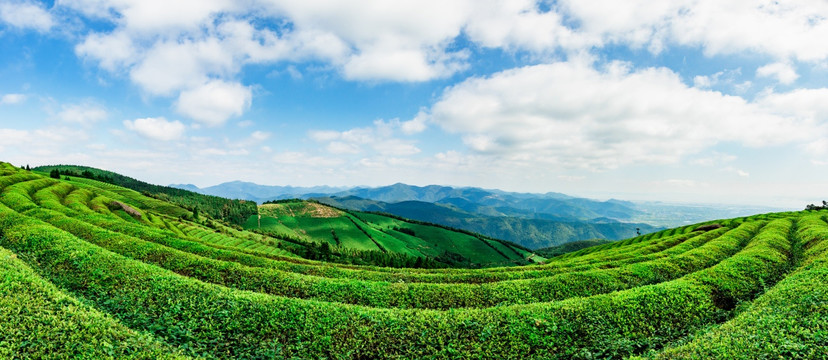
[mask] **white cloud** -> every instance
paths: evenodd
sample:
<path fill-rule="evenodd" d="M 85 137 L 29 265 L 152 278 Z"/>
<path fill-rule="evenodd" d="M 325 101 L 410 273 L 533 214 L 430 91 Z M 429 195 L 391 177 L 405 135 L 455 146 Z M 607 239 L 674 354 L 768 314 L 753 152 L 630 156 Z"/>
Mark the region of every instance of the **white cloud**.
<path fill-rule="evenodd" d="M 722 171 L 735 174 L 741 177 L 750 177 L 750 174 L 746 171 L 730 166 L 731 167 L 726 167 L 722 169 Z"/>
<path fill-rule="evenodd" d="M 469 56 L 464 52 L 449 54 L 438 54 L 436 58 L 419 49 L 374 49 L 352 57 L 344 64 L 343 71 L 346 78 L 357 80 L 388 80 L 404 82 L 420 82 L 449 76 L 468 67 L 464 60 Z"/>
<path fill-rule="evenodd" d="M 130 70 L 130 78 L 148 92 L 157 95 L 170 95 L 177 91 L 194 88 L 206 83 L 211 75 L 224 76 L 236 73 L 238 65 L 233 61 L 233 53 L 226 50 L 216 38 L 209 38 L 203 41 L 193 42 L 188 41 L 180 42 L 174 42 L 166 41 L 155 44 L 146 54 L 142 61 Z"/>
<path fill-rule="evenodd" d="M 701 47 L 707 55 L 731 54 L 749 52 L 769 55 L 779 59 L 794 58 L 801 61 L 818 61 L 828 59 L 828 44 L 824 40 L 828 35 L 828 3 L 820 1 L 800 0 L 773 2 L 746 0 L 723 1 L 715 0 L 668 0 L 655 2 L 643 0 L 620 1 L 606 0 L 585 1 L 573 0 L 560 0 L 561 11 L 580 24 L 579 31 L 602 39 L 602 43 L 612 43 L 627 44 L 634 47 L 645 47 L 656 53 L 669 44 Z"/>
<path fill-rule="evenodd" d="M 215 126 L 224 124 L 229 118 L 242 115 L 250 106 L 252 98 L 251 89 L 238 83 L 232 83 L 219 80 L 212 80 L 198 87 L 182 92 L 176 104 L 176 111 L 208 126 Z"/>
<path fill-rule="evenodd" d="M 271 135 L 270 133 L 261 131 L 254 131 L 250 136 L 251 141 L 260 142 L 269 139 Z"/>
<path fill-rule="evenodd" d="M 407 135 L 417 134 L 425 130 L 427 127 L 428 114 L 424 111 L 420 111 L 412 120 L 406 121 L 400 123 L 400 127 L 403 133 Z"/>
<path fill-rule="evenodd" d="M 801 147 L 806 153 L 818 161 L 828 155 L 828 142 L 824 139 L 828 138 L 828 88 L 821 88 L 817 89 L 798 89 L 783 93 L 768 92 L 760 95 L 756 101 L 765 111 L 777 113 L 787 117 L 803 119 L 815 125 L 813 129 L 807 132 L 808 138 Z"/>
<path fill-rule="evenodd" d="M 137 133 L 140 135 L 153 140 L 168 141 L 180 139 L 184 133 L 185 127 L 180 121 L 168 121 L 162 117 L 158 118 L 143 118 L 132 120 L 124 120 L 124 126 L 128 129 Z"/>
<path fill-rule="evenodd" d="M 387 140 L 377 142 L 374 146 L 374 148 L 378 153 L 389 156 L 408 156 L 417 154 L 422 151 L 410 141 Z"/>
<path fill-rule="evenodd" d="M 543 12 L 538 8 L 539 4 L 533 0 L 517 0 L 515 1 L 478 1 L 474 5 L 464 30 L 471 40 L 486 47 L 495 48 L 503 48 L 511 50 L 526 50 L 541 54 L 551 52 L 558 48 L 562 48 L 568 50 L 583 49 L 600 43 L 600 39 L 594 35 L 577 32 L 563 25 L 563 14 L 553 11 Z"/>
<path fill-rule="evenodd" d="M 756 72 L 757 77 L 770 77 L 774 78 L 779 82 L 786 85 L 792 84 L 799 76 L 790 64 L 778 62 L 759 67 Z"/>
<path fill-rule="evenodd" d="M 724 70 L 708 76 L 704 75 L 695 76 L 693 79 L 694 86 L 702 89 L 706 89 L 724 84 L 733 85 L 734 87 L 745 86 L 742 84 L 733 84 L 741 74 L 741 69 L 738 68 L 734 70 Z"/>
<path fill-rule="evenodd" d="M 315 156 L 300 152 L 282 152 L 275 155 L 271 158 L 274 163 L 290 165 L 299 165 L 312 167 L 319 166 L 334 166 L 343 164 L 342 160 L 334 158 Z"/>
<path fill-rule="evenodd" d="M 120 0 L 116 1 L 102 0 L 60 0 L 60 5 L 76 10 L 88 16 L 115 22 L 120 22 L 134 31 L 144 33 L 175 30 L 182 31 L 197 29 L 215 15 L 225 11 L 237 10 L 240 3 L 228 0 L 178 0 L 173 2 L 161 0 Z"/>
<path fill-rule="evenodd" d="M 81 125 L 86 125 L 105 120 L 108 116 L 107 111 L 99 105 L 90 103 L 83 104 L 78 104 L 64 105 L 61 111 L 57 114 L 57 118 L 63 122 Z"/>
<path fill-rule="evenodd" d="M 18 104 L 24 102 L 27 98 L 27 96 L 23 94 L 6 94 L 1 97 L 0 98 L 0 105 L 9 105 Z"/>
<path fill-rule="evenodd" d="M 5 1 L 0 4 L 0 20 L 14 27 L 22 29 L 32 29 L 41 32 L 48 32 L 54 26 L 55 22 L 49 12 L 36 4 L 25 1 Z"/>
<path fill-rule="evenodd" d="M 815 123 L 828 123 L 828 88 L 819 88 L 817 89 L 798 89 L 783 93 L 768 92 L 759 95 L 756 101 L 765 111 L 777 113 L 786 116 L 806 119 Z"/>
<path fill-rule="evenodd" d="M 347 78 L 355 80 L 416 82 L 447 77 L 467 68 L 469 51 L 452 49 L 453 42 L 464 33 L 473 41 L 487 47 L 498 47 L 542 53 L 553 51 L 558 47 L 581 48 L 595 44 L 595 40 L 587 40 L 561 24 L 563 16 L 555 12 L 543 11 L 531 0 L 516 2 L 460 0 L 451 2 L 407 0 L 384 4 L 373 1 L 331 2 L 305 2 L 287 1 L 242 3 L 225 0 L 167 2 L 158 0 L 63 0 L 60 5 L 113 23 L 116 27 L 108 32 L 90 32 L 76 48 L 77 54 L 85 59 L 97 62 L 108 71 L 129 73 L 131 80 L 152 95 L 173 96 L 178 92 L 204 82 L 209 78 L 227 79 L 237 74 L 244 65 L 285 61 L 319 60 L 330 64 Z M 290 64 L 287 71 L 296 79 L 302 76 Z"/>
<path fill-rule="evenodd" d="M 330 130 L 316 130 L 309 132 L 309 137 L 315 141 L 320 142 L 325 142 L 335 140 L 341 137 L 341 132 Z"/>
<path fill-rule="evenodd" d="M 77 127 L 59 126 L 50 126 L 31 130 L 7 129 L 0 128 L 0 150 L 7 146 L 11 150 L 25 153 L 39 158 L 43 156 L 48 156 L 52 158 L 68 157 L 73 154 L 72 151 L 77 148 L 77 144 L 86 142 L 90 139 L 90 135 L 83 129 L 78 129 Z"/>
<path fill-rule="evenodd" d="M 6 129 L 0 128 L 0 148 L 7 146 L 16 146 L 24 144 L 29 141 L 30 136 L 30 132 L 26 130 L 10 129 Z"/>
<path fill-rule="evenodd" d="M 712 166 L 731 162 L 736 160 L 737 158 L 736 156 L 728 154 L 717 152 L 713 152 L 709 156 L 695 159 L 696 160 L 691 161 L 692 164 L 704 166 Z"/>
<path fill-rule="evenodd" d="M 703 187 L 709 184 L 699 182 L 694 180 L 686 179 L 669 179 L 662 182 L 657 182 L 658 185 L 665 184 L 669 186 L 683 188 L 690 188 Z"/>
<path fill-rule="evenodd" d="M 513 161 L 535 163 L 539 162 L 597 170 L 610 169 L 633 163 L 674 163 L 684 156 L 695 153 L 720 142 L 735 142 L 750 146 L 766 146 L 790 143 L 812 137 L 818 127 L 809 119 L 781 116 L 740 98 L 686 86 L 678 75 L 666 68 L 652 68 L 630 71 L 627 64 L 613 63 L 600 71 L 583 62 L 561 62 L 508 70 L 485 78 L 473 78 L 449 88 L 431 110 L 431 120 L 447 131 L 460 134 L 465 144 L 474 152 Z"/>
<path fill-rule="evenodd" d="M 117 72 L 132 65 L 137 61 L 138 55 L 138 50 L 131 37 L 126 31 L 114 31 L 113 33 L 107 34 L 91 33 L 79 44 L 75 46 L 75 51 L 78 56 L 82 58 L 98 62 L 101 67 L 110 72 Z"/>
<path fill-rule="evenodd" d="M 419 124 L 412 125 L 411 121 L 403 122 L 395 119 L 390 121 L 376 120 L 373 127 L 356 128 L 345 131 L 319 130 L 308 132 L 309 138 L 320 143 L 327 143 L 326 150 L 330 153 L 339 155 L 344 154 L 360 154 L 369 149 L 382 156 L 410 156 L 422 151 L 415 145 L 415 141 L 396 138 L 394 133 L 401 132 L 407 135 L 413 133 L 411 129 L 418 130 Z M 419 114 L 420 121 L 424 122 L 425 115 Z"/>
<path fill-rule="evenodd" d="M 450 76 L 468 68 L 469 51 L 455 46 L 460 37 L 476 46 L 526 52 L 546 56 L 562 51 L 570 56 L 612 44 L 648 49 L 656 53 L 674 45 L 699 47 L 708 55 L 750 52 L 768 55 L 780 60 L 821 61 L 828 58 L 828 23 L 824 14 L 828 13 L 828 4 L 809 0 L 795 0 L 778 4 L 743 0 L 723 2 L 716 0 L 615 1 L 609 0 L 580 1 L 563 0 L 546 8 L 534 0 L 499 1 L 495 0 L 475 1 L 402 0 L 387 4 L 369 0 L 308 2 L 297 1 L 237 2 L 226 0 L 191 0 L 171 2 L 158 0 L 63 0 L 58 5 L 113 22 L 115 28 L 109 32 L 90 32 L 76 49 L 79 55 L 110 71 L 129 73 L 132 80 L 151 95 L 172 96 L 212 79 L 226 80 L 236 77 L 244 65 L 293 61 L 322 61 L 353 80 L 419 82 Z M 298 77 L 294 66 L 288 65 L 287 72 Z M 705 78 L 700 75 L 698 87 L 706 87 Z M 780 80 L 790 81 L 787 73 Z"/>
<path fill-rule="evenodd" d="M 359 154 L 362 150 L 358 144 L 339 141 L 332 141 L 327 145 L 326 150 L 332 154 L 338 155 L 347 154 Z"/>
<path fill-rule="evenodd" d="M 694 84 L 695 87 L 702 88 L 709 88 L 715 83 L 714 79 L 710 76 L 706 76 L 698 75 L 700 76 L 695 76 L 693 80 Z"/>

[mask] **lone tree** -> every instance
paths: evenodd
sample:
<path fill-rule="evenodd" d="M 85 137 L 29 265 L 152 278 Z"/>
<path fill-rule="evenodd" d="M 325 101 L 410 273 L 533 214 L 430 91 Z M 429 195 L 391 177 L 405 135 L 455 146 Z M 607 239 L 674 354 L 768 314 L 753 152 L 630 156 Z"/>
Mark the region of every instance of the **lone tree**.
<path fill-rule="evenodd" d="M 60 170 L 54 169 L 50 171 L 50 178 L 59 179 L 60 179 L 61 175 L 59 171 Z"/>

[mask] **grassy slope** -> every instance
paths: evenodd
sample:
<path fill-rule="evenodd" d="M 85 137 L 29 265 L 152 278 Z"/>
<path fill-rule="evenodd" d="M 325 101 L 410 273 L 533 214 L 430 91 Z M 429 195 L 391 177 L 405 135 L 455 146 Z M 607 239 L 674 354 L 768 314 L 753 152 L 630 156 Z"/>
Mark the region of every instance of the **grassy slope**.
<path fill-rule="evenodd" d="M 299 201 L 274 204 L 267 204 L 260 206 L 261 219 L 252 216 L 245 224 L 245 228 L 277 233 L 292 233 L 316 242 L 326 242 L 331 245 L 358 250 L 388 251 L 406 254 L 411 256 L 436 258 L 447 252 L 461 255 L 467 263 L 485 266 L 499 266 L 525 263 L 530 253 L 524 249 L 502 242 L 483 239 L 466 233 L 458 232 L 438 227 L 412 223 L 380 215 L 356 212 L 352 214 L 324 205 L 312 202 Z M 407 229 L 407 233 L 398 229 Z"/>
<path fill-rule="evenodd" d="M 109 171 L 85 166 L 65 165 L 38 166 L 32 170 L 47 174 L 53 170 L 66 171 L 77 174 L 87 173 L 110 182 L 109 190 L 121 191 L 125 188 L 150 194 L 154 197 L 164 199 L 179 206 L 184 207 L 191 211 L 197 209 L 215 218 L 220 218 L 233 223 L 240 224 L 246 220 L 250 215 L 256 213 L 256 204 L 248 201 L 227 199 L 219 197 L 201 194 L 176 188 L 151 184 L 126 176 Z M 76 179 L 82 176 L 69 176 Z"/>
<path fill-rule="evenodd" d="M 593 239 L 589 240 L 583 240 L 571 242 L 556 246 L 534 250 L 536 253 L 549 258 L 580 250 L 589 247 L 611 243 L 613 240 L 597 239 Z"/>

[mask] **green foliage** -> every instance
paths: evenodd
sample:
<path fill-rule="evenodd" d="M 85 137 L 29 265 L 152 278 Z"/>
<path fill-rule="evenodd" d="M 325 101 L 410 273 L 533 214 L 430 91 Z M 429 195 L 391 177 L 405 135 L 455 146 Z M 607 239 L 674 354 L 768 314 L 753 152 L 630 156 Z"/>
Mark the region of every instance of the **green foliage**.
<path fill-rule="evenodd" d="M 41 278 L 15 254 L 0 247 L 0 324 L 0 357 L 7 359 L 61 359 L 84 358 L 107 359 L 185 359 L 183 355 L 177 355 L 173 349 L 150 336 L 133 331 L 108 315 L 84 304 L 56 288 L 53 284 Z"/>
<path fill-rule="evenodd" d="M 417 222 L 409 222 L 393 217 L 348 211 L 331 207 L 317 202 L 291 199 L 284 201 L 274 201 L 260 207 L 261 216 L 249 218 L 244 224 L 244 228 L 295 243 L 301 248 L 285 248 L 306 258 L 317 259 L 319 243 L 328 243 L 333 246 L 331 258 L 326 260 L 339 263 L 399 267 L 455 267 L 475 268 L 523 264 L 529 263 L 526 259 L 530 252 L 515 244 L 441 226 Z"/>
<path fill-rule="evenodd" d="M 534 252 L 545 257 L 549 258 L 572 252 L 593 246 L 611 243 L 611 240 L 599 239 L 592 239 L 590 240 L 585 240 L 569 242 L 562 245 L 546 248 L 538 249 Z"/>
<path fill-rule="evenodd" d="M 258 213 L 256 203 L 247 201 L 226 199 L 214 196 L 200 194 L 186 190 L 151 184 L 129 177 L 103 170 L 88 167 L 67 165 L 57 165 L 53 166 L 40 166 L 33 170 L 47 172 L 58 170 L 60 174 L 86 178 L 108 183 L 131 189 L 157 199 L 171 202 L 195 212 L 201 211 L 213 218 L 220 219 L 236 224 L 241 224 L 251 216 Z"/>

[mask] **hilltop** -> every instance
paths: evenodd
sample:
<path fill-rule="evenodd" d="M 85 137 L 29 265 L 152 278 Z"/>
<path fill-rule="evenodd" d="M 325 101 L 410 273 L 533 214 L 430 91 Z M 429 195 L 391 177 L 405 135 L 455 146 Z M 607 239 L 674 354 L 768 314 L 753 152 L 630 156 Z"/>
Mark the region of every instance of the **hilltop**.
<path fill-rule="evenodd" d="M 456 267 L 465 267 L 521 265 L 546 260 L 541 257 L 532 255 L 530 250 L 514 243 L 486 237 L 478 234 L 385 215 L 344 210 L 315 202 L 296 199 L 261 205 L 259 217 L 249 219 L 244 228 L 276 236 L 282 236 L 291 232 L 301 239 L 312 239 L 332 247 L 361 251 L 379 252 L 385 254 L 401 254 L 415 258 L 433 259 Z"/>

